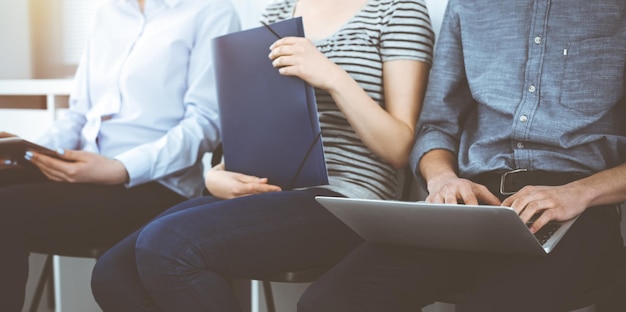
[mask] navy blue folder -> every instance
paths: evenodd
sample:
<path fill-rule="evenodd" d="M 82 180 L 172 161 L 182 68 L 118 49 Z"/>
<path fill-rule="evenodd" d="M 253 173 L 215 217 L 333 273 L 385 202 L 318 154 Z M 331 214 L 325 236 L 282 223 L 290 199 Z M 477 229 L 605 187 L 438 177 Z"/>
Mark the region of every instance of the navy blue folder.
<path fill-rule="evenodd" d="M 217 85 L 217 96 L 219 105 L 224 161 L 227 170 L 270 179 L 269 183 L 288 189 L 328 184 L 328 179 L 317 112 L 317 107 L 313 87 L 296 77 L 280 75 L 268 57 L 270 45 L 280 37 L 293 36 L 303 37 L 304 33 L 301 18 L 295 18 L 276 23 L 230 34 L 215 38 L 213 42 L 213 53 Z"/>

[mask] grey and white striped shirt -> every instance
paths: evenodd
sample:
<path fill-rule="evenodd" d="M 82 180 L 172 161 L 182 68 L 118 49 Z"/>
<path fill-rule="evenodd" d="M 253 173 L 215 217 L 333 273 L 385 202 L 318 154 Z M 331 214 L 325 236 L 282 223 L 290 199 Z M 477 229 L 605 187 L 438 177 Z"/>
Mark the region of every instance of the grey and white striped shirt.
<path fill-rule="evenodd" d="M 325 56 L 348 72 L 373 100 L 385 107 L 382 78 L 382 67 L 384 62 L 399 59 L 431 62 L 434 39 L 426 6 L 424 0 L 369 0 L 364 7 L 334 34 L 314 43 Z M 394 199 L 397 186 L 397 174 L 396 169 L 369 150 L 358 137 L 329 94 L 323 90 L 316 89 L 318 111 L 329 177 L 329 186 L 326 187 L 347 197 L 381 199 Z M 268 7 L 264 16 L 264 22 L 272 23 L 293 17 L 293 13 L 297 0 L 281 0 Z"/>

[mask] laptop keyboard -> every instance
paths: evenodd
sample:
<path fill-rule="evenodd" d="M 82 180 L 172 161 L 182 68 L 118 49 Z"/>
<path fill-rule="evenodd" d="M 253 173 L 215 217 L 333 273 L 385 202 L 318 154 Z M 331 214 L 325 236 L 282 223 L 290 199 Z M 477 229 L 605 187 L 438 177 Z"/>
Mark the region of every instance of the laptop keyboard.
<path fill-rule="evenodd" d="M 534 235 L 541 245 L 545 244 L 548 239 L 560 228 L 561 224 L 557 223 L 549 223 L 545 225 L 541 228 L 541 229 L 534 234 Z M 527 226 L 529 226 L 533 223 L 527 223 Z"/>

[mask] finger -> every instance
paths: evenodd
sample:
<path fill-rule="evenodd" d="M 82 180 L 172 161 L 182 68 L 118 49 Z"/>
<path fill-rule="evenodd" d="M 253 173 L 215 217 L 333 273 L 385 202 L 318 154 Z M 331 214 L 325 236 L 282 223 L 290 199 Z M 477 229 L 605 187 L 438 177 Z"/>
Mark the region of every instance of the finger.
<path fill-rule="evenodd" d="M 274 192 L 281 191 L 281 188 L 277 186 L 269 184 L 256 184 L 255 191 L 257 193 Z"/>
<path fill-rule="evenodd" d="M 261 178 L 254 176 L 247 175 L 238 173 L 234 175 L 236 176 L 235 177 L 239 182 L 248 184 L 249 183 L 267 183 L 267 178 Z"/>
<path fill-rule="evenodd" d="M 272 61 L 272 66 L 275 68 L 279 68 L 279 69 L 295 65 L 295 58 L 291 56 L 280 56 Z"/>
<path fill-rule="evenodd" d="M 512 201 L 510 206 L 521 216 L 525 209 L 531 208 L 535 212 L 541 209 L 544 209 L 552 207 L 552 204 L 548 201 L 546 201 L 545 192 L 537 191 L 537 187 L 533 186 L 526 186 L 512 196 Z M 536 204 L 530 204 L 534 202 Z"/>
<path fill-rule="evenodd" d="M 444 202 L 443 197 L 438 194 L 434 193 L 436 194 L 430 194 L 426 197 L 425 201 L 427 202 L 434 203 L 442 203 Z"/>
<path fill-rule="evenodd" d="M 520 197 L 522 198 L 518 198 L 512 201 L 506 201 L 505 199 L 505 202 L 510 202 L 510 204 L 506 205 L 504 205 L 504 201 L 502 206 L 507 206 L 515 210 L 518 215 L 521 215 L 522 211 L 525 209 L 528 202 L 525 197 Z"/>
<path fill-rule="evenodd" d="M 73 164 L 67 161 L 61 160 L 42 154 L 33 152 L 30 161 L 34 164 L 50 179 L 56 181 L 68 182 L 72 182 L 71 176 L 75 168 L 72 167 Z"/>
<path fill-rule="evenodd" d="M 45 166 L 38 166 L 38 167 L 42 173 L 44 175 L 50 180 L 60 182 L 64 182 L 65 180 L 63 177 L 63 173 Z"/>
<path fill-rule="evenodd" d="M 503 206 L 511 207 L 513 204 L 513 202 L 522 197 L 522 195 L 521 191 L 518 191 L 518 192 L 504 199 L 502 203 Z"/>
<path fill-rule="evenodd" d="M 504 206 L 509 206 L 509 207 L 513 206 L 513 202 L 525 197 L 531 196 L 532 194 L 533 187 L 531 186 L 526 186 L 521 189 L 515 193 L 505 199 L 502 204 Z"/>
<path fill-rule="evenodd" d="M 234 192 L 234 195 L 237 197 L 269 192 L 276 191 L 280 191 L 279 187 L 273 185 L 265 184 L 248 183 L 240 186 L 237 191 Z"/>
<path fill-rule="evenodd" d="M 533 234 L 540 230 L 541 228 L 551 221 L 555 219 L 555 214 L 553 209 L 549 209 L 549 210 L 544 211 L 540 217 L 536 220 L 534 222 L 529 229 Z"/>
<path fill-rule="evenodd" d="M 63 160 L 70 161 L 78 162 L 79 161 L 84 160 L 85 155 L 87 155 L 91 154 L 91 153 L 83 151 L 72 150 L 56 149 L 57 153 Z"/>
<path fill-rule="evenodd" d="M 518 215 L 521 215 L 523 211 L 527 208 L 528 202 L 529 204 L 532 200 L 533 199 L 529 197 L 531 196 L 525 195 L 527 196 L 517 196 L 517 198 L 511 199 L 510 197 L 504 200 L 502 205 L 510 207 L 514 209 Z"/>
<path fill-rule="evenodd" d="M 445 204 L 458 204 L 457 195 L 457 193 L 453 191 L 445 191 L 444 189 L 443 199 Z"/>
<path fill-rule="evenodd" d="M 54 162 L 53 158 L 44 154 L 40 154 L 36 152 L 32 151 L 27 151 L 24 156 L 24 158 L 39 167 L 49 167 Z"/>
<path fill-rule="evenodd" d="M 546 213 L 546 211 L 550 211 L 554 211 L 554 207 L 553 203 L 549 200 L 535 200 L 528 202 L 519 217 L 525 222 L 529 222 L 535 215 L 540 214 Z M 549 213 L 553 215 L 553 212 Z"/>
<path fill-rule="evenodd" d="M 302 70 L 299 69 L 299 67 L 293 66 L 286 66 L 278 68 L 278 71 L 281 75 L 286 76 L 297 76 L 302 78 L 301 76 Z M 303 80 L 305 80 L 304 77 Z"/>
<path fill-rule="evenodd" d="M 288 45 L 292 45 L 297 43 L 297 42 L 302 39 L 299 37 L 288 36 L 290 37 L 284 37 L 276 41 L 271 45 L 270 45 L 269 49 L 272 50 L 282 46 Z"/>
<path fill-rule="evenodd" d="M 527 203 L 523 209 L 522 207 L 521 213 L 518 213 L 523 222 L 527 223 L 528 222 L 537 214 L 541 212 L 543 210 L 545 210 L 545 208 L 542 209 L 541 205 L 537 201 L 533 201 L 528 203 Z"/>
<path fill-rule="evenodd" d="M 500 200 L 497 196 L 490 192 L 488 188 L 486 186 L 478 184 L 474 184 L 473 186 L 474 194 L 479 204 L 492 205 L 497 206 L 501 205 L 501 201 Z"/>
<path fill-rule="evenodd" d="M 460 189 L 459 191 L 461 200 L 462 200 L 464 204 L 469 205 L 476 205 L 478 204 L 478 200 L 475 194 L 471 190 L 465 189 Z"/>
<path fill-rule="evenodd" d="M 72 151 L 61 149 L 57 149 L 55 157 L 47 154 L 46 154 L 29 150 L 25 153 L 24 158 L 30 161 L 39 161 L 44 164 L 48 165 L 53 162 L 69 162 L 74 161 L 76 151 Z"/>
<path fill-rule="evenodd" d="M 268 56 L 270 60 L 275 60 L 278 58 L 285 56 L 294 55 L 293 46 L 289 45 L 284 45 L 275 48 L 271 50 Z"/>
<path fill-rule="evenodd" d="M 29 151 L 27 154 L 31 153 L 30 154 L 30 161 L 41 168 L 55 169 L 53 170 L 65 172 L 67 169 L 68 162 L 61 160 L 55 158 L 44 154 Z"/>

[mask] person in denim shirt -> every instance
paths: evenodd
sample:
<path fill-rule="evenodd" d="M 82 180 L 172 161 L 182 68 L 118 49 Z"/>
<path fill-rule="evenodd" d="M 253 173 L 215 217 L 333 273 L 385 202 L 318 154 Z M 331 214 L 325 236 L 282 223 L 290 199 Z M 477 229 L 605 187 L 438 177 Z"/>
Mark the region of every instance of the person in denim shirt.
<path fill-rule="evenodd" d="M 563 311 L 570 301 L 606 283 L 614 277 L 622 244 L 617 205 L 626 200 L 626 101 L 624 97 L 626 50 L 626 7 L 624 0 L 591 1 L 575 0 L 498 1 L 449 0 L 438 42 L 411 163 L 417 177 L 425 182 L 430 202 L 503 205 L 513 207 L 524 221 L 540 215 L 530 228 L 534 233 L 549 221 L 579 218 L 556 248 L 546 256 L 537 257 L 386 246 L 364 243 L 308 289 L 300 300 L 299 311 L 414 311 L 459 288 L 467 290 L 470 295 L 457 305 L 456 311 Z M 502 174 L 511 172 L 500 189 Z"/>

